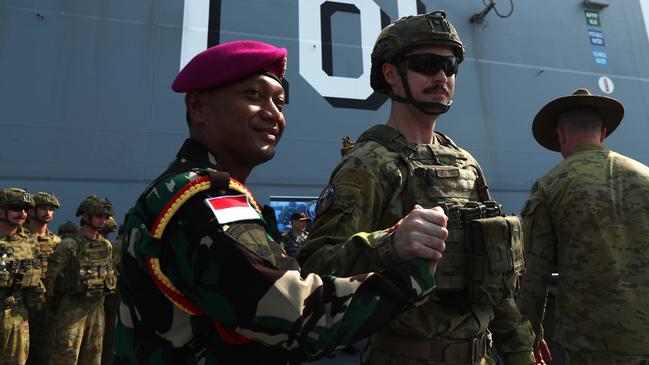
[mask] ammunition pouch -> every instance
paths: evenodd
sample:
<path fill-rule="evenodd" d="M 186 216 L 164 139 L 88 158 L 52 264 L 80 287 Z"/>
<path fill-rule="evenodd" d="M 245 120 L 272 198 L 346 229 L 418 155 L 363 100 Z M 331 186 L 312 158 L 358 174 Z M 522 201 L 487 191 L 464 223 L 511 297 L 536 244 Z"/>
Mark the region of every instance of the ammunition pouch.
<path fill-rule="evenodd" d="M 469 298 L 473 303 L 493 305 L 499 304 L 505 298 L 510 298 L 514 296 L 518 287 L 518 278 L 522 275 L 524 266 L 522 230 L 521 222 L 517 216 L 499 216 L 473 220 L 470 225 L 471 232 L 470 236 L 471 248 L 468 258 L 471 274 L 467 283 L 467 291 Z"/>
<path fill-rule="evenodd" d="M 41 278 L 42 274 L 41 267 L 41 260 L 37 259 L 24 259 L 20 260 L 13 260 L 5 262 L 0 266 L 0 288 L 12 288 L 12 290 L 18 290 L 21 288 L 28 288 L 41 287 Z"/>
<path fill-rule="evenodd" d="M 83 294 L 88 297 L 96 297 L 103 296 L 106 294 L 114 293 L 116 288 L 116 276 L 113 267 L 109 262 L 105 264 L 89 264 L 81 265 L 76 283 L 72 286 L 68 292 L 75 294 Z"/>
<path fill-rule="evenodd" d="M 513 297 L 517 288 L 518 278 L 522 273 L 524 265 L 522 231 L 521 223 L 517 216 L 501 216 L 501 206 L 492 200 L 483 203 L 469 202 L 462 206 L 452 203 L 444 203 L 440 204 L 448 217 L 448 226 L 449 236 L 446 242 L 446 249 L 436 269 L 437 290 L 441 293 L 453 291 L 465 291 L 471 303 L 494 305 L 500 303 L 503 298 Z"/>

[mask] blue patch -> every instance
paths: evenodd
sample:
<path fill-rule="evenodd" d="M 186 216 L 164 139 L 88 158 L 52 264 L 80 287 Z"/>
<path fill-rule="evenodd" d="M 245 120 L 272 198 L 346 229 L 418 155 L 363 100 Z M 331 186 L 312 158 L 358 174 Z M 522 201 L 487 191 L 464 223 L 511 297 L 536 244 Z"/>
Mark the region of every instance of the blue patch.
<path fill-rule="evenodd" d="M 326 212 L 333 203 L 336 197 L 336 192 L 334 184 L 330 184 L 322 191 L 318 199 L 316 210 L 316 216 L 320 216 Z"/>

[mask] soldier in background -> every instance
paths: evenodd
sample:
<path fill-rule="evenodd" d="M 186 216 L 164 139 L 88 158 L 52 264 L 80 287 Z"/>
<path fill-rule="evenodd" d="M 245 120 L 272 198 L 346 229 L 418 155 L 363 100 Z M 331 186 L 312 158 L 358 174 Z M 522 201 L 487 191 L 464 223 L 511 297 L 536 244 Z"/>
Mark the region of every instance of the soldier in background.
<path fill-rule="evenodd" d="M 554 338 L 566 351 L 567 364 L 649 364 L 649 167 L 608 149 L 601 143 L 620 125 L 624 112 L 623 104 L 612 98 L 592 95 L 587 89 L 577 89 L 570 95 L 555 99 L 542 108 L 533 120 L 533 134 L 538 143 L 549 150 L 560 152 L 565 159 L 534 184 L 523 212 L 525 245 L 527 266 L 522 288 L 517 299 L 522 312 L 529 317 L 536 334 L 534 343 L 538 363 L 542 363 L 544 354 L 549 355 L 542 326 L 549 281 L 553 272 L 559 272 L 555 311 Z"/>
<path fill-rule="evenodd" d="M 26 190 L 15 188 L 0 189 L 0 365 L 22 365 L 26 363 L 29 353 L 30 336 L 29 331 L 29 312 L 38 311 L 44 300 L 44 288 L 41 278 L 42 274 L 40 260 L 35 257 L 34 242 L 32 237 L 23 226 L 27 217 L 27 211 L 34 207 L 34 202 L 32 197 Z"/>
<path fill-rule="evenodd" d="M 58 229 L 58 234 L 61 239 L 68 237 L 79 232 L 79 228 L 78 227 L 75 223 L 70 221 L 66 221 L 66 222 L 60 225 Z"/>
<path fill-rule="evenodd" d="M 295 258 L 298 255 L 299 251 L 307 237 L 308 233 L 305 231 L 309 217 L 303 212 L 295 213 L 291 214 L 291 229 L 281 235 L 279 242 L 288 255 Z"/>
<path fill-rule="evenodd" d="M 114 331 L 117 314 L 117 309 L 119 301 L 117 290 L 117 287 L 115 292 L 106 295 L 104 302 L 104 309 L 105 327 L 103 341 L 101 360 L 101 365 L 108 365 L 112 363 L 112 350 Z M 109 235 L 117 230 L 117 221 L 111 216 L 100 231 L 101 235 L 108 240 Z M 119 242 L 123 233 L 123 229 L 121 229 L 115 242 L 111 242 L 113 248 L 112 252 L 114 265 L 116 268 L 119 263 L 118 257 L 121 246 Z"/>
<path fill-rule="evenodd" d="M 457 31 L 446 18 L 445 11 L 403 17 L 387 27 L 379 35 L 372 52 L 371 85 L 374 90 L 391 95 L 391 111 L 386 125 L 377 125 L 364 132 L 353 147 L 343 146 L 344 157 L 332 174 L 329 184 L 320 195 L 315 225 L 298 257 L 305 271 L 343 276 L 390 267 L 404 259 L 392 250 L 391 243 L 400 238 L 400 228 L 410 223 L 405 218 L 441 204 L 447 207 L 449 236 L 443 258 L 438 265 L 436 276 L 438 286 L 428 302 L 399 316 L 387 327 L 370 338 L 368 349 L 363 355 L 365 364 L 399 365 L 432 364 L 494 364 L 497 359 L 495 347 L 507 365 L 530 365 L 533 361 L 529 322 L 523 319 L 515 305 L 514 296 L 523 266 L 520 221 L 515 217 L 500 217 L 498 203 L 492 202 L 481 167 L 471 154 L 457 146 L 449 137 L 435 130 L 438 118 L 450 108 L 455 89 L 456 74 L 465 52 Z M 497 264 L 485 255 L 485 242 L 489 243 L 490 255 L 509 258 Z"/>
<path fill-rule="evenodd" d="M 45 192 L 39 192 L 32 195 L 36 206 L 28 211 L 28 216 L 29 220 L 26 225 L 28 230 L 33 234 L 36 247 L 36 257 L 41 260 L 41 266 L 44 279 L 47 268 L 48 259 L 56 246 L 62 239 L 49 230 L 48 225 L 54 218 L 55 211 L 61 207 L 59 200 L 54 194 Z M 37 351 L 31 351 L 28 360 L 28 365 L 43 365 L 47 363 L 48 359 L 48 355 L 47 351 L 48 345 L 49 318 L 46 304 L 39 311 L 30 313 L 30 348 L 39 350 Z"/>
<path fill-rule="evenodd" d="M 255 364 L 276 365 L 295 364 L 315 358 L 368 335 L 387 323 L 400 311 L 419 304 L 432 292 L 434 284 L 432 275 L 443 250 L 446 220 L 440 208 L 429 213 L 431 240 L 417 244 L 407 240 L 395 241 L 394 249 L 404 254 L 406 261 L 380 273 L 367 273 L 350 278 L 301 274 L 296 261 L 287 255 L 270 236 L 262 218 L 261 208 L 244 182 L 255 167 L 271 159 L 286 125 L 284 117 L 285 95 L 283 84 L 287 53 L 285 49 L 254 41 L 232 41 L 212 47 L 196 55 L 178 74 L 172 86 L 175 91 L 184 93 L 189 136 L 168 168 L 139 197 L 127 220 L 120 269 L 120 307 L 115 339 L 115 364 Z"/>
<path fill-rule="evenodd" d="M 104 297 L 115 291 L 116 281 L 112 256 L 112 245 L 99 233 L 114 212 L 107 200 L 93 195 L 84 199 L 76 211 L 76 216 L 81 218 L 81 228 L 80 232 L 62 240 L 51 255 L 45 281 L 48 306 L 52 306 L 52 336 L 50 336 L 50 365 L 100 364 L 104 329 Z"/>

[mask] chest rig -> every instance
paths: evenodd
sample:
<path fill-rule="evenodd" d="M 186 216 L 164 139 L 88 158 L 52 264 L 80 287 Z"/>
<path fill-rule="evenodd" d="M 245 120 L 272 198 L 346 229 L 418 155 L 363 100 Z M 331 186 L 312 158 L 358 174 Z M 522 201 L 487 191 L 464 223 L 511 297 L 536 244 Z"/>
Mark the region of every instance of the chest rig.
<path fill-rule="evenodd" d="M 492 201 L 480 166 L 451 140 L 440 132 L 435 134 L 436 143 L 415 145 L 408 142 L 398 130 L 379 124 L 366 132 L 357 141 L 372 140 L 397 153 L 407 169 L 407 177 L 402 196 L 403 217 L 417 204 L 425 208 L 440 206 L 444 208 L 449 219 L 448 229 L 449 233 L 442 259 L 436 268 L 437 292 L 466 292 L 471 302 L 495 304 L 513 292 L 517 277 L 522 270 L 522 231 L 518 217 L 502 217 L 499 203 Z"/>
<path fill-rule="evenodd" d="M 60 277 L 61 283 L 56 288 L 61 288 L 63 292 L 70 294 L 82 294 L 88 297 L 98 297 L 114 292 L 116 288 L 116 275 L 114 269 L 112 258 L 112 248 L 109 242 L 105 240 L 88 240 L 79 233 L 70 237 L 77 242 L 78 248 L 72 260 L 71 264 L 66 267 L 64 274 Z"/>
<path fill-rule="evenodd" d="M 17 294 L 23 289 L 31 289 L 42 290 L 41 277 L 42 273 L 41 268 L 41 261 L 34 256 L 34 251 L 33 243 L 24 237 L 20 236 L 9 236 L 0 241 L 0 304 L 10 305 L 15 303 L 17 299 L 23 297 Z M 41 299 L 34 301 L 41 303 Z"/>
<path fill-rule="evenodd" d="M 49 257 L 53 253 L 54 249 L 58 243 L 60 243 L 60 238 L 49 232 L 44 236 L 35 235 L 35 252 L 36 256 L 41 262 L 42 274 L 44 278 L 47 271 L 47 261 Z"/>

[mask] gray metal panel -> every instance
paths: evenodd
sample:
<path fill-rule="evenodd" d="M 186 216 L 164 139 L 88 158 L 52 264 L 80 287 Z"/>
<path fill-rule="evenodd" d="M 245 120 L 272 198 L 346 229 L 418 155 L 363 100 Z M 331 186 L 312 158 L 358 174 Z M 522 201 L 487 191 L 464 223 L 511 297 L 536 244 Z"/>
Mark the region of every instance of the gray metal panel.
<path fill-rule="evenodd" d="M 0 155 L 0 186 L 22 186 L 34 191 L 52 191 L 61 197 L 64 205 L 53 226 L 71 218 L 78 202 L 91 192 L 107 196 L 115 203 L 119 218 L 147 183 L 164 169 L 187 134 L 182 95 L 173 93 L 169 86 L 179 68 L 184 2 L 168 0 L 129 1 L 77 0 L 41 1 L 13 0 L 0 3 L 0 97 L 3 109 L 0 119 L 3 140 Z M 605 74 L 616 83 L 613 96 L 623 101 L 627 108 L 623 125 L 606 141 L 613 149 L 647 163 L 646 137 L 649 127 L 649 71 L 644 67 L 649 59 L 649 45 L 638 1 L 618 1 L 600 12 L 609 64 L 606 69 L 594 64 L 581 0 L 516 1 L 513 16 L 503 20 L 491 12 L 482 25 L 469 23 L 470 16 L 483 8 L 482 1 L 448 1 L 422 1 L 428 11 L 445 8 L 469 50 L 458 76 L 455 102 L 450 112 L 439 120 L 437 127 L 479 158 L 496 198 L 504 202 L 508 211 L 519 211 L 533 182 L 560 160 L 560 155 L 541 149 L 530 134 L 532 116 L 548 101 L 583 85 L 598 93 L 597 79 Z M 299 74 L 298 0 L 222 0 L 220 41 L 246 38 L 270 42 L 289 49 L 287 78 L 290 84 L 290 103 L 286 110 L 288 126 L 274 160 L 257 168 L 247 182 L 261 201 L 266 202 L 269 195 L 317 195 L 340 157 L 340 139 L 345 136 L 357 137 L 365 128 L 388 119 L 389 102 L 377 110 L 334 108 Z M 339 12 L 332 15 L 333 72 L 340 77 L 360 74 L 359 53 L 372 51 L 360 48 L 358 14 Z M 396 17 L 396 1 L 376 0 L 387 15 Z M 508 1 L 497 1 L 500 12 L 508 12 Z"/>

